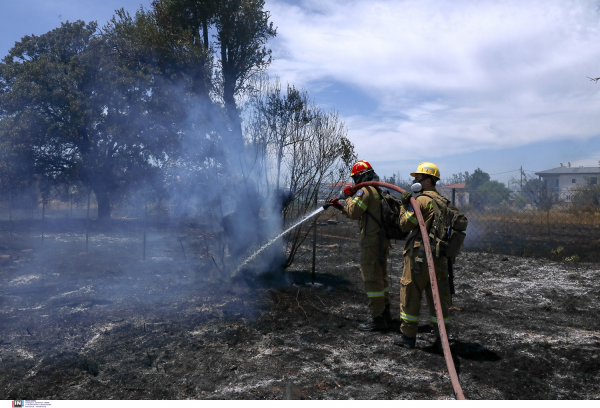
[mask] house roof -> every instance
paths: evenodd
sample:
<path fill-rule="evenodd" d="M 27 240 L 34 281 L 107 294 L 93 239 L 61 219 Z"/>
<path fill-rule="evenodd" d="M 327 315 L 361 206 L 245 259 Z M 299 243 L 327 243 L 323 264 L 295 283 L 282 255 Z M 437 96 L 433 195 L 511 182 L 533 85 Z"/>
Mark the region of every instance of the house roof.
<path fill-rule="evenodd" d="M 559 167 L 535 173 L 537 175 L 551 175 L 572 174 L 600 174 L 600 167 L 568 167 Z"/>
<path fill-rule="evenodd" d="M 457 184 L 453 184 L 440 187 L 440 188 L 447 189 L 464 189 L 466 184 L 467 183 L 455 183 Z"/>

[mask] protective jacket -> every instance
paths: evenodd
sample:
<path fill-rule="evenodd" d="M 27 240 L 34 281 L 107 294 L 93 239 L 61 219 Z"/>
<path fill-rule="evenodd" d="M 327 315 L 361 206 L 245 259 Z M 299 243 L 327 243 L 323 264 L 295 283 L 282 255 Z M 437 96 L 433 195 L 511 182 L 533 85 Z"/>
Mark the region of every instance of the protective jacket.
<path fill-rule="evenodd" d="M 401 282 L 401 295 L 400 316 L 402 321 L 401 330 L 406 336 L 414 338 L 417 333 L 422 294 L 424 290 L 430 313 L 430 320 L 437 332 L 437 319 L 434 306 L 427 263 L 417 218 L 411 204 L 401 209 L 399 222 L 402 230 L 410 233 L 407 238 L 404 250 L 404 267 Z M 439 292 L 442 311 L 446 325 L 450 323 L 448 311 L 451 299 L 449 290 L 446 257 L 434 258 L 434 265 Z M 433 199 L 425 195 L 420 195 L 415 199 L 420 209 L 428 232 L 431 226 L 434 216 Z M 439 194 L 434 188 L 426 190 L 431 194 Z"/>
<path fill-rule="evenodd" d="M 361 253 L 360 266 L 361 274 L 368 300 L 368 305 L 373 318 L 379 318 L 387 308 L 388 312 L 390 303 L 389 286 L 387 275 L 387 262 L 389 241 L 380 234 L 381 216 L 381 196 L 375 187 L 368 186 L 360 189 L 353 198 L 346 199 L 346 206 L 342 209 L 342 213 L 351 219 L 359 220 L 361 243 Z"/>
<path fill-rule="evenodd" d="M 402 206 L 400 213 L 400 217 L 399 221 L 400 227 L 404 232 L 410 232 L 409 236 L 406 239 L 404 254 L 406 255 L 409 250 L 420 247 L 422 243 L 422 239 L 420 235 L 420 228 L 418 228 L 418 221 L 411 203 L 406 207 Z M 434 214 L 433 199 L 425 195 L 420 195 L 415 198 L 423 217 L 427 230 L 430 229 Z M 436 189 L 434 188 L 427 190 L 427 192 L 439 195 Z"/>
<path fill-rule="evenodd" d="M 379 236 L 381 220 L 381 205 L 382 197 L 374 186 L 366 186 L 357 191 L 354 197 L 346 199 L 346 206 L 342 209 L 342 213 L 351 219 L 359 221 L 361 244 L 362 247 L 369 246 L 377 246 L 379 243 Z M 371 215 L 366 214 L 367 210 Z"/>

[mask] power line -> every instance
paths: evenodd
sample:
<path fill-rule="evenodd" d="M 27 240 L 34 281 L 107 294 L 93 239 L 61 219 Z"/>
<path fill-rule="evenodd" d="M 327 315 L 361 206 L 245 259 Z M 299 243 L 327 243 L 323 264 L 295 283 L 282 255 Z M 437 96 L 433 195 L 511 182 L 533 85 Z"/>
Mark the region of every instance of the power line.
<path fill-rule="evenodd" d="M 520 169 L 516 169 L 516 170 L 507 171 L 499 173 L 494 173 L 489 175 L 495 175 L 508 173 L 518 171 L 520 171 Z"/>
<path fill-rule="evenodd" d="M 493 175 L 504 174 L 519 171 L 522 169 L 517 169 L 515 170 L 508 171 L 497 173 L 489 174 L 490 176 Z M 525 170 L 525 169 L 522 171 L 531 172 L 538 172 L 535 170 Z"/>

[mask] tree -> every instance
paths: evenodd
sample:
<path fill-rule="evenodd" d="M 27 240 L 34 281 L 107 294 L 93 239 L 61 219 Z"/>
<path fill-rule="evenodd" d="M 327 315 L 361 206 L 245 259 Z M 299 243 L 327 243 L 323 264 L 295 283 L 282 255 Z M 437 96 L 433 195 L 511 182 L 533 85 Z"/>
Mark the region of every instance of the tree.
<path fill-rule="evenodd" d="M 30 148 L 29 138 L 18 139 L 14 139 L 15 134 L 14 129 L 20 125 L 10 118 L 0 120 L 0 162 L 0 191 L 11 195 L 34 184 L 36 180 L 33 153 Z"/>
<path fill-rule="evenodd" d="M 276 35 L 276 30 L 269 21 L 270 13 L 264 10 L 264 0 L 154 0 L 152 6 L 158 22 L 169 21 L 173 28 L 178 27 L 191 33 L 194 46 L 208 50 L 211 46 L 208 35 L 209 30 L 212 26 L 216 31 L 215 47 L 218 51 L 217 65 L 219 69 L 217 89 L 227 115 L 230 131 L 221 136 L 227 137 L 230 150 L 237 155 L 232 160 L 236 161 L 245 159 L 239 107 L 236 102 L 236 95 L 248 88 L 250 78 L 263 71 L 271 63 L 271 51 L 265 47 L 268 40 Z"/>
<path fill-rule="evenodd" d="M 470 204 L 476 207 L 482 208 L 484 206 L 495 207 L 502 204 L 507 204 L 510 197 L 510 191 L 503 183 L 496 181 L 487 181 L 477 187 L 477 190 L 470 191 Z"/>
<path fill-rule="evenodd" d="M 285 202 L 282 208 L 284 223 L 291 222 L 313 211 L 318 201 L 336 195 L 339 189 L 336 184 L 347 178 L 348 170 L 356 158 L 353 145 L 346 137 L 346 129 L 335 111 L 326 112 L 312 104 L 306 92 L 288 85 L 285 93 L 281 91 L 279 80 L 267 84 L 265 80 L 258 88 L 262 90 L 254 94 L 250 102 L 245 118 L 245 133 L 254 156 L 251 162 L 255 180 L 262 180 L 263 194 L 273 197 L 280 196 L 284 186 L 294 194 L 294 200 Z M 313 225 L 312 223 L 306 223 L 294 229 L 287 237 L 287 266 L 292 264 L 297 252 Z"/>
<path fill-rule="evenodd" d="M 600 210 L 600 186 L 597 184 L 590 184 L 589 179 L 587 184 L 577 186 L 573 189 L 572 204 L 572 211 L 577 212 L 586 212 L 590 214 L 597 214 Z"/>
<path fill-rule="evenodd" d="M 469 204 L 476 208 L 482 208 L 485 206 L 489 206 L 493 207 L 509 200 L 510 196 L 510 190 L 502 183 L 490 180 L 490 175 L 479 168 L 478 168 L 470 175 L 468 171 L 464 173 L 465 188 L 469 191 Z"/>
<path fill-rule="evenodd" d="M 449 185 L 453 184 L 464 183 L 469 179 L 470 175 L 468 171 L 463 172 L 459 172 L 458 174 L 452 174 L 452 176 L 447 178 L 442 179 L 442 184 L 445 185 Z"/>
<path fill-rule="evenodd" d="M 41 36 L 26 36 L 13 48 L 0 66 L 0 102 L 3 108 L 1 121 L 18 126 L 2 126 L 0 137 L 14 146 L 23 141 L 28 145 L 36 173 L 53 183 L 67 183 L 79 180 L 94 192 L 98 203 L 98 218 L 109 219 L 111 213 L 110 194 L 154 175 L 156 163 L 166 160 L 167 145 L 176 138 L 167 138 L 156 120 L 163 107 L 157 106 L 152 79 L 158 78 L 152 71 L 139 69 L 134 59 L 124 60 L 119 55 L 120 49 L 106 36 L 99 35 L 96 23 L 66 22 L 59 27 Z"/>
<path fill-rule="evenodd" d="M 547 211 L 557 202 L 558 198 L 548 187 L 547 183 L 537 178 L 532 178 L 526 175 L 526 173 L 522 172 L 522 178 L 519 182 L 524 182 L 520 192 L 521 196 L 530 203 L 534 204 L 538 208 L 542 210 Z M 510 179 L 516 183 L 517 183 L 517 179 Z"/>
<path fill-rule="evenodd" d="M 465 184 L 466 182 L 465 188 L 471 190 L 476 190 L 482 185 L 490 180 L 490 175 L 479 168 L 478 168 L 471 174 L 465 171 L 464 180 Z"/>
<path fill-rule="evenodd" d="M 145 119 L 149 131 L 164 142 L 159 150 L 161 156 L 155 155 L 152 160 L 154 164 L 153 170 L 160 169 L 163 185 L 146 185 L 143 189 L 156 191 L 164 188 L 163 194 L 168 194 L 175 205 L 171 208 L 179 215 L 194 213 L 197 202 L 197 198 L 210 182 L 208 175 L 216 173 L 215 168 L 223 165 L 226 156 L 221 151 L 227 147 L 222 142 L 226 119 L 220 107 L 211 100 L 210 93 L 213 88 L 211 75 L 213 67 L 209 53 L 193 32 L 180 26 L 175 15 L 170 15 L 164 7 L 149 11 L 140 8 L 133 17 L 121 9 L 104 29 L 103 36 L 107 45 L 118 57 L 120 62 L 133 72 L 143 73 L 147 79 L 147 92 L 152 95 L 144 101 L 148 114 Z"/>
<path fill-rule="evenodd" d="M 264 0 L 225 0 L 217 3 L 215 18 L 215 26 L 218 32 L 217 37 L 217 42 L 220 49 L 220 62 L 222 77 L 222 92 L 224 104 L 228 114 L 233 132 L 241 137 L 241 124 L 234 95 L 243 90 L 249 78 L 253 75 L 260 72 L 271 63 L 271 50 L 266 49 L 266 44 L 268 40 L 276 35 L 276 30 L 269 21 L 270 13 L 264 10 Z"/>

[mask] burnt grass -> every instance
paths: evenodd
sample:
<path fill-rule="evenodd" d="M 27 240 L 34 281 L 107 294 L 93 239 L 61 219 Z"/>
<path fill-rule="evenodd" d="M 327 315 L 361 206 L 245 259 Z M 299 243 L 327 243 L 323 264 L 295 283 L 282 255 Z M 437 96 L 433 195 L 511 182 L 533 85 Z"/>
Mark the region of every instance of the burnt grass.
<path fill-rule="evenodd" d="M 354 223 L 340 219 L 319 222 L 315 284 L 311 277 L 312 243 L 307 240 L 294 264 L 285 273 L 269 274 L 246 270 L 230 279 L 212 246 L 217 236 L 197 227 L 184 230 L 158 226 L 148 231 L 146 257 L 143 261 L 141 225 L 115 223 L 116 227 L 94 229 L 87 254 L 81 226 L 46 226 L 44 245 L 32 224 L 3 224 L 0 239 L 0 398 L 5 400 L 26 399 L 386 399 L 451 399 L 455 397 L 443 356 L 431 346 L 433 335 L 423 306 L 417 347 L 411 351 L 392 344 L 398 329 L 375 333 L 358 331 L 355 326 L 369 316 L 358 267 L 359 246 Z M 600 324 L 597 317 L 600 304 L 600 269 L 597 264 L 468 251 L 457 259 L 450 332 L 452 355 L 466 399 L 598 399 L 600 395 Z M 389 256 L 393 314 L 398 319 L 399 278 L 402 265 L 400 242 L 395 244 Z"/>

